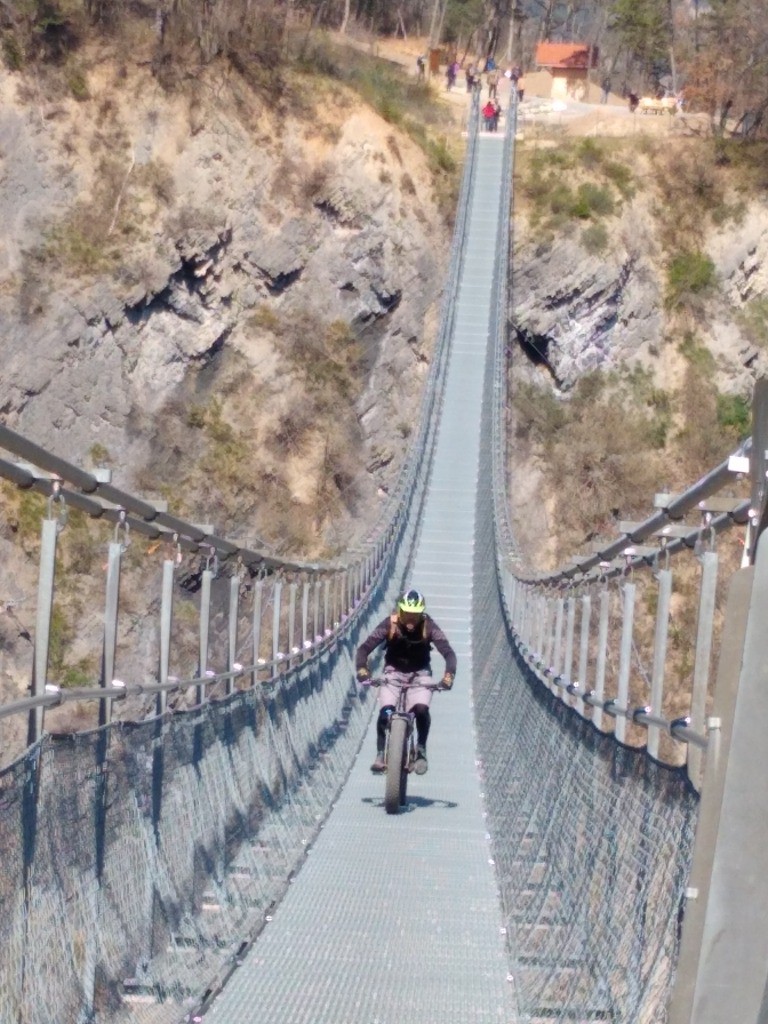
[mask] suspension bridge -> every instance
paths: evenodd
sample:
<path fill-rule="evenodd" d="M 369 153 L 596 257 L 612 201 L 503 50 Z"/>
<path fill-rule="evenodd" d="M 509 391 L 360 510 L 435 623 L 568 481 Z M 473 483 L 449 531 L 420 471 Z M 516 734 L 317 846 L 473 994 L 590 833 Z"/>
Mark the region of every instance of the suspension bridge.
<path fill-rule="evenodd" d="M 339 566 L 287 563 L 219 537 L 66 462 L 2 426 L 0 474 L 44 496 L 31 696 L 0 708 L 0 725 L 22 714 L 28 720 L 28 749 L 0 772 L 0 841 L 2 845 L 0 1015 L 1 1024 L 175 1024 L 180 1021 L 231 1024 L 544 1024 L 551 1021 L 694 1024 L 767 1020 L 768 884 L 758 866 L 766 834 L 763 614 L 768 574 L 759 540 L 764 523 L 768 405 L 758 388 L 753 441 L 694 485 L 654 497 L 654 513 L 555 575 L 525 576 L 507 519 L 506 338 L 514 109 L 504 134 L 479 133 L 475 106 L 468 127 L 467 156 L 440 331 L 418 431 L 387 514 L 361 556 Z M 420 587 L 459 655 L 457 684 L 434 700 L 429 773 L 411 780 L 409 802 L 398 816 L 383 813 L 383 782 L 367 770 L 374 751 L 373 700 L 353 684 L 353 651 L 408 584 Z M 48 675 L 61 511 L 70 506 L 115 526 L 104 577 L 102 674 L 92 687 L 64 688 Z M 168 544 L 160 583 L 157 679 L 142 684 L 120 679 L 116 655 L 127 536 L 133 532 Z M 698 564 L 698 614 L 689 708 L 671 711 L 665 683 L 674 564 L 688 556 Z M 175 664 L 173 646 L 178 564 L 198 555 L 198 661 L 186 676 Z M 733 575 L 713 678 L 719 535 L 741 530 L 745 557 Z M 76 699 L 99 707 L 98 727 L 59 737 L 45 728 L 51 710 Z M 639 673 L 635 610 L 641 598 L 656 611 L 648 670 Z M 149 711 L 132 719 L 118 713 L 125 702 L 140 697 Z"/>

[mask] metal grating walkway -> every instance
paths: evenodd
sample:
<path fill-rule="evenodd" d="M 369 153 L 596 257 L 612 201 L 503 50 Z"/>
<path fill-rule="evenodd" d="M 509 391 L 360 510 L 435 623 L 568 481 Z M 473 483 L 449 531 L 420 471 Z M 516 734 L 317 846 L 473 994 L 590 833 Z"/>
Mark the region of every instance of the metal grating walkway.
<path fill-rule="evenodd" d="M 442 420 L 410 584 L 426 592 L 429 611 L 450 637 L 460 659 L 455 691 L 435 696 L 429 749 L 430 772 L 410 781 L 409 807 L 397 817 L 383 811 L 383 780 L 367 770 L 375 749 L 373 723 L 347 783 L 298 876 L 257 942 L 204 1017 L 213 1024 L 496 1024 L 514 1024 L 516 1019 L 497 888 L 485 821 L 473 722 L 471 608 L 476 492 L 485 370 L 491 347 L 489 332 L 495 239 L 501 215 L 503 135 L 479 138 Z M 440 657 L 435 656 L 435 675 L 443 669 Z"/>

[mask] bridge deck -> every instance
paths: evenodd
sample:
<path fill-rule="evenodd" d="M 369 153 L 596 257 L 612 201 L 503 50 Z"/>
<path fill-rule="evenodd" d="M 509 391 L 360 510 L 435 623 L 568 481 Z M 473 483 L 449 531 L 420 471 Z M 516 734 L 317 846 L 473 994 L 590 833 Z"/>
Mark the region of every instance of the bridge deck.
<path fill-rule="evenodd" d="M 451 638 L 460 660 L 455 692 L 435 697 L 429 746 L 430 772 L 411 779 L 409 805 L 398 817 L 384 814 L 382 779 L 368 772 L 375 746 L 373 725 L 341 795 L 292 887 L 246 958 L 205 1016 L 214 1024 L 452 1024 L 512 1024 L 516 1018 L 498 895 L 484 813 L 481 769 L 476 760 L 472 699 L 472 641 L 470 630 L 476 492 L 485 365 L 490 355 L 489 329 L 494 245 L 501 210 L 502 136 L 480 136 L 442 421 L 410 585 L 426 592 L 430 612 Z"/>

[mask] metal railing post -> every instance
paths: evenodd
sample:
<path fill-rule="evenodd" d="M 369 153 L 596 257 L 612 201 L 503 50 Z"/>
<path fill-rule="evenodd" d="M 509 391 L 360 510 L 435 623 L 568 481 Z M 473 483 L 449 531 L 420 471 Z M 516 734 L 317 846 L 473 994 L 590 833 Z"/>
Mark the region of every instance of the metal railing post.
<path fill-rule="evenodd" d="M 536 625 L 536 629 L 533 642 L 535 652 L 541 660 L 543 653 L 546 633 L 547 619 L 547 604 L 546 597 L 541 593 L 537 600 Z"/>
<path fill-rule="evenodd" d="M 313 585 L 312 606 L 312 635 L 315 642 L 322 636 L 322 631 L 320 621 L 320 598 L 321 584 L 319 580 L 315 580 Z"/>
<path fill-rule="evenodd" d="M 239 602 L 240 578 L 236 571 L 230 578 L 229 587 L 228 630 L 228 670 L 230 674 L 227 679 L 226 686 L 227 695 L 234 693 L 236 688 L 233 674 L 237 658 Z"/>
<path fill-rule="evenodd" d="M 629 681 L 630 677 L 633 631 L 634 607 L 636 591 L 636 585 L 632 582 L 627 581 L 624 585 L 623 592 L 623 612 L 617 692 L 616 700 L 619 707 L 623 709 L 628 709 Z M 614 732 L 617 740 L 623 744 L 626 739 L 627 719 L 625 715 L 617 715 L 615 722 Z"/>
<path fill-rule="evenodd" d="M 288 628 L 288 662 L 289 666 L 293 666 L 297 652 L 295 639 L 297 583 L 292 580 L 289 584 Z"/>
<path fill-rule="evenodd" d="M 707 695 L 710 672 L 718 565 L 718 555 L 713 551 L 706 551 L 701 556 L 702 570 L 696 642 L 690 717 L 692 729 L 698 733 L 704 733 L 705 729 Z M 689 742 L 687 756 L 688 774 L 695 787 L 699 788 L 701 783 L 703 751 Z"/>
<path fill-rule="evenodd" d="M 34 659 L 32 689 L 32 697 L 41 697 L 45 692 L 49 659 L 49 648 L 53 602 L 57 538 L 59 530 L 59 519 L 47 518 L 42 522 L 34 648 Z M 28 739 L 29 746 L 37 742 L 42 734 L 44 709 L 40 706 L 32 709 L 29 714 Z"/>
<path fill-rule="evenodd" d="M 199 633 L 199 675 L 201 680 L 198 684 L 196 690 L 196 702 L 199 706 L 206 700 L 206 687 L 205 680 L 208 667 L 211 589 L 214 573 L 207 568 L 202 571 L 201 587 Z"/>
<path fill-rule="evenodd" d="M 527 600 L 527 606 L 526 641 L 530 648 L 535 648 L 535 639 L 538 622 L 538 614 L 539 604 L 537 592 L 532 587 Z"/>
<path fill-rule="evenodd" d="M 656 715 L 662 715 L 663 694 L 672 588 L 672 572 L 668 569 L 662 569 L 657 572 L 657 583 L 658 587 L 651 689 L 649 701 L 652 712 Z M 660 736 L 660 730 L 657 725 L 648 724 L 648 754 L 655 759 L 658 759 Z"/>
<path fill-rule="evenodd" d="M 566 632 L 565 653 L 563 673 L 567 686 L 573 682 L 573 665 L 574 645 L 576 598 L 572 596 L 567 599 Z M 570 694 L 564 693 L 563 698 L 567 704 L 571 704 Z"/>
<path fill-rule="evenodd" d="M 280 652 L 280 632 L 282 589 L 282 581 L 278 579 L 274 582 L 273 595 L 272 649 L 272 662 L 273 660 L 272 674 L 276 676 L 277 670 L 278 656 Z"/>
<path fill-rule="evenodd" d="M 310 585 L 307 579 L 304 579 L 302 586 L 301 616 L 302 622 L 301 635 L 302 661 L 308 656 L 309 627 L 309 597 Z"/>
<path fill-rule="evenodd" d="M 257 579 L 254 588 L 252 623 L 252 637 L 253 685 L 258 682 L 262 625 L 263 594 L 264 584 L 263 579 Z"/>
<path fill-rule="evenodd" d="M 174 595 L 173 590 L 175 561 L 170 559 L 164 559 L 163 567 L 161 606 L 159 682 L 166 685 L 169 675 L 170 650 Z M 167 707 L 167 689 L 162 689 L 157 696 L 157 713 L 163 715 Z"/>
<path fill-rule="evenodd" d="M 121 564 L 123 549 L 122 543 L 115 541 L 109 543 L 108 551 L 105 596 L 104 631 L 101 685 L 105 687 L 111 686 L 114 678 L 115 669 Z M 101 725 L 110 724 L 112 717 L 112 698 L 100 701 L 99 720 Z"/>
<path fill-rule="evenodd" d="M 521 595 L 519 617 L 519 633 L 522 642 L 527 645 L 529 640 L 529 630 L 530 608 L 531 592 L 530 588 L 523 588 Z"/>
<path fill-rule="evenodd" d="M 511 575 L 509 582 L 508 598 L 510 622 L 513 629 L 519 633 L 517 611 L 518 595 L 521 585 L 518 579 Z"/>
<path fill-rule="evenodd" d="M 552 667 L 553 663 L 553 656 L 555 616 L 553 615 L 554 607 L 554 603 L 551 597 L 545 596 L 546 607 L 542 656 L 545 667 Z"/>
<path fill-rule="evenodd" d="M 335 577 L 333 596 L 333 614 L 332 618 L 333 628 L 335 629 L 340 621 L 344 608 L 345 597 L 347 590 L 347 585 L 348 573 L 346 569 Z"/>
<path fill-rule="evenodd" d="M 564 618 L 564 601 L 562 597 L 558 597 L 556 601 L 556 619 L 555 628 L 554 651 L 552 669 L 551 689 L 557 694 L 558 688 L 556 681 L 562 671 L 563 638 Z"/>
<path fill-rule="evenodd" d="M 590 638 L 591 614 L 591 596 L 586 594 L 582 597 L 581 606 L 580 639 L 579 658 L 578 681 L 580 688 L 579 694 L 583 693 L 588 687 L 589 644 Z M 583 716 L 585 711 L 585 707 L 582 697 L 578 695 L 575 704 L 577 712 Z"/>
<path fill-rule="evenodd" d="M 611 597 L 607 582 L 600 594 L 599 611 L 598 642 L 596 664 L 594 695 L 598 701 L 602 702 L 605 694 L 605 684 L 609 627 L 610 601 Z M 601 706 L 594 706 L 592 721 L 596 728 L 602 731 L 603 727 L 603 710 Z"/>

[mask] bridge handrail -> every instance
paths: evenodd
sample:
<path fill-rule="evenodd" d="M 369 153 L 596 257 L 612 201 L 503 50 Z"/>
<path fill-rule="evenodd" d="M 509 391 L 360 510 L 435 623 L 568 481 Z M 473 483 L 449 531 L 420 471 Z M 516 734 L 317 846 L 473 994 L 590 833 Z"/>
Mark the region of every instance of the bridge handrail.
<path fill-rule="evenodd" d="M 551 692 L 602 731 L 612 731 L 619 743 L 638 743 L 628 730 L 633 726 L 645 728 L 649 756 L 670 763 L 679 763 L 679 748 L 661 741 L 664 736 L 684 744 L 689 778 L 697 789 L 701 781 L 701 751 L 707 746 L 709 733 L 718 726 L 706 716 L 715 633 L 715 609 L 718 563 L 714 536 L 735 526 L 745 527 L 745 552 L 750 549 L 749 532 L 755 529 L 757 513 L 748 497 L 713 497 L 745 473 L 753 441 L 746 439 L 732 455 L 679 494 L 658 494 L 654 498 L 655 512 L 639 523 L 618 523 L 619 536 L 597 544 L 593 552 L 575 556 L 569 564 L 551 572 L 527 572 L 523 553 L 517 546 L 510 517 L 509 444 L 506 414 L 510 401 L 508 393 L 509 251 L 515 217 L 511 217 L 510 231 L 500 231 L 497 244 L 492 436 L 493 504 L 499 586 L 510 635 L 528 669 Z M 665 711 L 675 707 L 675 698 L 666 699 L 664 682 L 672 593 L 671 558 L 687 552 L 698 555 L 701 566 L 694 662 L 690 679 L 690 711 L 682 715 Z M 652 651 L 635 637 L 635 570 L 645 570 L 657 604 Z M 514 162 L 517 104 L 511 104 L 506 143 L 511 166 Z M 619 652 L 613 679 L 608 666 L 608 634 L 612 617 L 617 633 L 614 646 Z M 510 167 L 504 174 L 511 208 L 513 174 Z M 599 597 L 599 621 L 592 613 L 592 597 Z M 684 523 L 686 515 L 699 513 L 700 523 Z M 646 672 L 644 659 L 653 665 Z"/>
<path fill-rule="evenodd" d="M 752 445 L 750 437 L 728 457 L 712 470 L 679 494 L 670 496 L 657 511 L 613 540 L 607 541 L 592 554 L 576 560 L 570 565 L 554 572 L 530 575 L 516 574 L 522 582 L 556 585 L 577 584 L 587 579 L 620 573 L 622 568 L 617 566 L 607 569 L 604 564 L 626 554 L 631 547 L 657 534 L 664 538 L 664 528 L 683 519 L 688 513 L 697 511 L 707 515 L 706 500 L 734 482 L 733 460 L 749 455 Z M 716 514 L 712 513 L 705 526 L 692 526 L 686 536 L 674 537 L 664 541 L 664 551 L 670 555 L 694 546 L 703 529 L 717 533 L 736 525 L 746 525 L 750 520 L 751 498 L 736 500 L 730 510 Z M 624 567 L 636 568 L 653 565 L 656 557 L 652 554 L 629 555 Z M 663 495 L 657 495 L 657 504 L 663 499 Z"/>

